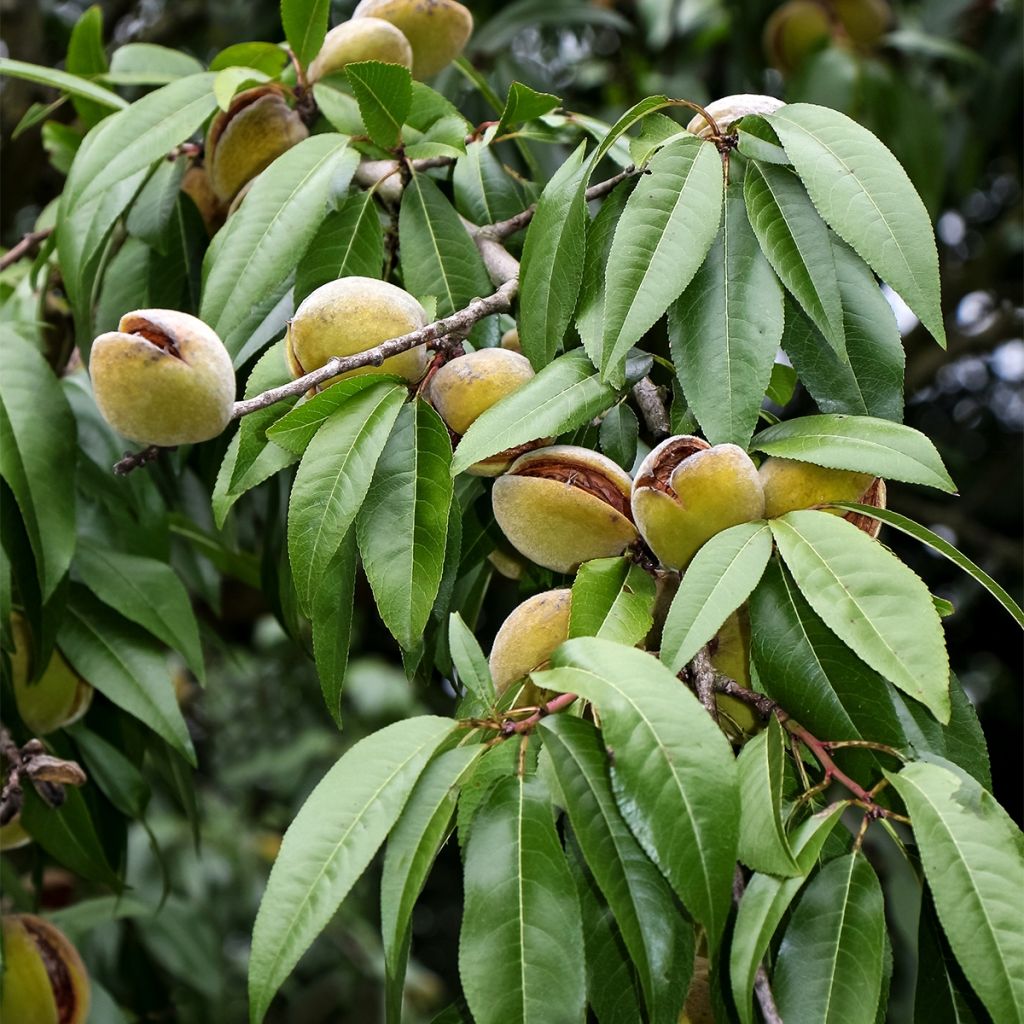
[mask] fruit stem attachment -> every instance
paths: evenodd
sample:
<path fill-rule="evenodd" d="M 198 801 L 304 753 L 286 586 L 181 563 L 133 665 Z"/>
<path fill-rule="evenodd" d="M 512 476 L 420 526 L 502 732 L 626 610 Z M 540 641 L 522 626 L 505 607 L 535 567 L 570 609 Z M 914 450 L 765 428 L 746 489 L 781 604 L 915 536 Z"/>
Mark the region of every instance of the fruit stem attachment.
<path fill-rule="evenodd" d="M 515 735 L 529 734 L 542 718 L 565 709 L 578 699 L 576 694 L 570 693 L 563 693 L 540 707 L 528 717 L 520 721 L 506 720 L 502 723 L 500 733 L 505 738 Z"/>
<path fill-rule="evenodd" d="M 21 811 L 23 799 L 22 776 L 26 776 L 33 785 L 41 799 L 50 807 L 58 807 L 65 801 L 64 785 L 81 786 L 87 781 L 86 774 L 76 762 L 64 760 L 48 754 L 40 739 L 32 739 L 19 748 L 7 728 L 0 725 L 0 755 L 6 763 L 6 776 L 0 795 L 0 825 L 6 825 Z"/>

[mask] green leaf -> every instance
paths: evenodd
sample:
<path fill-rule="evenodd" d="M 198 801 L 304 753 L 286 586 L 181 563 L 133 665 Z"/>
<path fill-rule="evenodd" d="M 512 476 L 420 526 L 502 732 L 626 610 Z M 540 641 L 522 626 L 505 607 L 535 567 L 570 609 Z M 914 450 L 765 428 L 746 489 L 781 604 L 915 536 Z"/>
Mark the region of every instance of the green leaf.
<path fill-rule="evenodd" d="M 520 282 L 518 326 L 522 351 L 538 371 L 553 360 L 572 317 L 582 280 L 587 219 L 587 210 L 584 195 L 588 171 L 584 162 L 585 143 L 581 144 L 549 180 L 539 200 L 524 241 Z"/>
<path fill-rule="evenodd" d="M 765 522 L 754 522 L 736 526 L 720 532 L 701 548 L 684 574 L 681 584 L 672 602 L 665 623 L 660 654 L 661 659 L 673 673 L 678 673 L 715 635 L 731 613 L 743 603 L 760 580 L 772 551 L 771 532 Z"/>
<path fill-rule="evenodd" d="M 245 42 L 231 45 L 220 51 L 209 64 L 209 71 L 220 71 L 233 66 L 242 66 L 254 68 L 274 77 L 278 75 L 288 61 L 287 54 L 282 46 L 267 42 Z"/>
<path fill-rule="evenodd" d="M 703 265 L 669 312 L 669 333 L 673 362 L 688 403 L 710 444 L 733 443 L 745 448 L 755 428 L 763 397 L 769 384 L 783 328 L 783 292 L 748 223 L 741 183 L 730 183 L 726 191 L 722 227 Z"/>
<path fill-rule="evenodd" d="M 781 876 L 795 876 L 803 873 L 797 863 L 787 837 L 782 818 L 784 793 L 786 749 L 783 731 L 776 717 L 772 716 L 764 730 L 745 744 L 737 760 L 739 775 L 741 812 L 738 856 L 741 861 L 753 870 Z"/>
<path fill-rule="evenodd" d="M 405 389 L 399 385 L 382 383 L 362 391 L 336 411 L 322 426 L 305 452 L 292 488 L 288 517 L 288 550 L 297 592 L 302 609 L 309 609 L 329 563 L 356 517 L 369 489 L 373 473 L 405 398 Z"/>
<path fill-rule="evenodd" d="M 413 81 L 412 86 L 412 101 L 406 117 L 403 132 L 405 152 L 410 159 L 424 157 L 446 156 L 456 159 L 466 153 L 465 137 L 474 129 L 456 107 L 440 93 L 421 82 Z"/>
<path fill-rule="evenodd" d="M 624 403 L 619 403 L 606 414 L 601 421 L 599 440 L 601 451 L 629 473 L 636 460 L 639 425 L 636 415 L 630 406 Z"/>
<path fill-rule="evenodd" d="M 360 112 L 368 134 L 374 143 L 384 149 L 391 150 L 400 143 L 402 136 L 402 126 L 409 112 L 412 101 L 412 80 L 410 71 L 401 65 L 382 63 L 375 60 L 346 64 L 345 73 L 359 106 Z"/>
<path fill-rule="evenodd" d="M 771 521 L 772 533 L 783 558 L 809 604 L 835 634 L 864 661 L 906 693 L 922 702 L 942 724 L 949 721 L 949 668 L 941 622 L 923 582 L 896 557 L 849 522 L 825 512 L 804 509 Z"/>
<path fill-rule="evenodd" d="M 805 876 L 782 879 L 772 875 L 755 873 L 748 883 L 739 905 L 730 949 L 729 972 L 732 993 L 742 1024 L 753 1024 L 752 997 L 756 974 L 773 936 L 793 899 L 806 881 L 806 874 L 814 865 L 825 842 L 840 819 L 846 806 L 840 802 L 805 820 L 793 833 L 789 843 Z"/>
<path fill-rule="evenodd" d="M 987 590 L 1010 614 L 1020 626 L 1024 627 L 1024 612 L 1007 591 L 971 560 L 939 535 L 899 513 L 854 502 L 836 502 L 835 507 L 857 512 L 879 520 L 922 542 L 951 561 Z"/>
<path fill-rule="evenodd" d="M 940 1020 L 956 1024 L 977 1024 L 985 1018 L 983 1009 L 977 1002 L 953 956 L 938 920 L 930 894 L 926 890 L 922 903 L 917 939 L 918 943 L 918 969 L 914 1001 L 914 1024 L 928 1024 Z"/>
<path fill-rule="evenodd" d="M 273 997 L 300 958 L 329 921 L 391 830 L 426 764 L 454 726 L 450 719 L 424 715 L 398 722 L 368 736 L 349 749 L 316 786 L 288 828 L 268 880 L 254 925 L 249 970 L 250 1021 L 255 1024 L 263 1019 Z"/>
<path fill-rule="evenodd" d="M 55 375 L 37 348 L 13 336 L 0 345 L 0 477 L 8 484 L 17 504 L 32 549 L 43 602 L 51 597 L 68 570 L 75 548 L 74 469 L 77 457 L 75 421 L 71 409 Z"/>
<path fill-rule="evenodd" d="M 522 189 L 515 179 L 506 172 L 492 148 L 481 140 L 467 144 L 465 153 L 457 159 L 453 171 L 452 180 L 456 209 L 474 224 L 486 225 L 512 217 L 528 205 Z"/>
<path fill-rule="evenodd" d="M 11 59 L 0 56 L 0 76 L 7 76 L 33 82 L 94 101 L 111 110 L 122 110 L 129 106 L 128 102 L 115 93 L 100 86 L 89 80 L 60 70 Z"/>
<path fill-rule="evenodd" d="M 534 681 L 544 688 L 576 693 L 595 704 L 602 715 L 604 743 L 615 753 L 610 775 L 618 804 L 633 834 L 664 874 L 692 916 L 706 928 L 711 951 L 717 949 L 731 901 L 731 887 L 738 837 L 739 804 L 736 768 L 729 743 L 693 695 L 673 674 L 649 654 L 599 639 L 581 638 L 565 642 L 551 658 L 555 670 L 533 674 Z"/>
<path fill-rule="evenodd" d="M 562 100 L 553 94 L 538 92 L 518 81 L 513 81 L 510 87 L 503 112 L 495 132 L 495 137 L 501 137 L 522 123 L 538 118 L 561 106 Z"/>
<path fill-rule="evenodd" d="M 886 930 L 882 890 L 874 871 L 864 855 L 855 852 L 827 863 L 812 881 L 798 903 L 784 935 L 772 981 L 779 1013 L 788 1024 L 874 1024 L 881 991 Z"/>
<path fill-rule="evenodd" d="M 347 670 L 352 628 L 357 553 L 355 531 L 351 527 L 334 556 L 313 599 L 310 615 L 315 664 L 326 706 L 338 727 L 342 726 L 340 708 L 341 694 Z"/>
<path fill-rule="evenodd" d="M 618 397 L 615 389 L 603 382 L 583 351 L 574 350 L 554 360 L 525 384 L 481 414 L 464 434 L 456 449 L 452 466 L 453 474 L 461 473 L 480 460 L 542 437 L 556 436 L 583 425 L 612 406 Z"/>
<path fill-rule="evenodd" d="M 805 386 L 822 412 L 867 415 L 900 422 L 903 416 L 904 352 L 894 313 L 871 272 L 855 253 L 833 236 L 832 251 L 842 302 L 848 361 L 841 360 L 791 299 L 787 300 L 785 329 L 782 345 Z"/>
<path fill-rule="evenodd" d="M 191 740 L 179 707 L 163 649 L 141 630 L 104 606 L 83 588 L 75 587 L 59 632 L 60 649 L 77 672 L 112 702 L 150 728 L 194 766 L 196 762 Z"/>
<path fill-rule="evenodd" d="M 111 57 L 109 79 L 128 84 L 129 79 L 133 84 L 165 84 L 180 78 L 202 73 L 205 68 L 194 56 L 172 48 L 150 43 L 128 43 L 115 50 Z M 273 46 L 280 56 L 282 66 L 286 59 L 283 50 Z M 216 71 L 222 69 L 211 64 L 209 71 Z M 230 63 L 243 63 L 241 60 Z"/>
<path fill-rule="evenodd" d="M 381 881 L 381 923 L 386 971 L 386 995 L 387 1021 L 400 1024 L 404 982 L 411 939 L 413 909 L 437 855 L 448 836 L 458 797 L 459 783 L 485 748 L 478 744 L 473 746 L 459 747 L 441 754 L 428 765 L 416 784 L 387 842 Z"/>
<path fill-rule="evenodd" d="M 620 219 L 609 251 L 600 366 L 605 379 L 618 377 L 626 355 L 678 297 L 701 266 L 718 231 L 721 214 L 723 187 L 721 162 L 714 147 L 695 138 L 678 140 L 658 152 L 630 195 Z"/>
<path fill-rule="evenodd" d="M 281 20 L 288 43 L 302 67 L 308 67 L 321 48 L 328 28 L 330 9 L 330 0 L 281 0 L 280 6 Z"/>
<path fill-rule="evenodd" d="M 288 292 L 295 270 L 296 254 L 305 250 L 326 214 L 329 196 L 346 185 L 358 162 L 358 153 L 348 148 L 346 137 L 331 133 L 310 136 L 285 152 L 256 178 L 244 202 L 207 251 L 203 267 L 203 288 L 199 316 L 216 330 L 232 356 L 236 369 L 249 360 L 261 347 L 261 336 L 255 332 Z M 276 336 L 284 327 L 285 312 L 270 336 Z"/>
<path fill-rule="evenodd" d="M 655 597 L 655 582 L 645 571 L 625 557 L 597 559 L 584 563 L 578 571 L 572 590 L 569 631 L 569 637 L 593 636 L 631 646 L 639 644 L 652 629 Z"/>
<path fill-rule="evenodd" d="M 744 196 L 749 222 L 767 259 L 783 283 L 844 363 L 847 359 L 842 303 L 828 228 L 819 216 L 796 175 L 786 168 L 751 161 L 745 171 Z"/>
<path fill-rule="evenodd" d="M 550 796 L 538 776 L 515 776 L 498 781 L 474 816 L 465 853 L 464 910 L 460 940 L 459 971 L 466 998 L 476 1024 L 548 1024 L 583 1020 L 586 1001 L 582 927 L 577 896 L 555 828 Z"/>
<path fill-rule="evenodd" d="M 138 767 L 115 746 L 79 721 L 66 728 L 73 738 L 90 781 L 95 783 L 117 809 L 127 816 L 140 819 L 144 816 L 151 794 L 150 786 Z"/>
<path fill-rule="evenodd" d="M 65 63 L 66 72 L 88 78 L 107 72 L 108 63 L 103 44 L 103 14 L 100 5 L 94 4 L 82 12 L 75 24 L 70 35 Z M 73 97 L 72 102 L 79 117 L 86 127 L 91 127 L 109 114 L 110 108 L 105 104 L 95 104 L 86 99 Z"/>
<path fill-rule="evenodd" d="M 446 426 L 431 406 L 418 399 L 403 405 L 374 471 L 372 483 L 356 521 L 358 543 L 364 568 L 384 623 L 405 650 L 411 650 L 421 639 L 438 591 L 444 561 L 446 536 L 453 491 L 451 472 L 451 442 Z"/>
<path fill-rule="evenodd" d="M 434 296 L 437 300 L 436 316 L 444 317 L 466 306 L 472 298 L 490 294 L 493 289 L 479 252 L 453 207 L 435 183 L 426 174 L 415 174 L 404 190 L 399 219 L 399 240 L 405 289 L 418 296 Z"/>
<path fill-rule="evenodd" d="M 996 1021 L 1024 1021 L 1024 949 L 1020 941 L 1020 923 L 1024 918 L 1024 889 L 1016 883 L 1024 871 L 1024 837 L 997 801 L 972 778 L 943 765 L 917 762 L 906 765 L 899 773 L 886 774 L 906 805 L 912 824 L 914 836 L 940 921 L 966 977 Z"/>
<path fill-rule="evenodd" d="M 337 210 L 325 218 L 297 267 L 295 287 L 295 300 L 296 306 L 319 286 L 346 276 L 381 278 L 384 256 L 383 228 L 373 194 L 367 191 L 348 197 Z"/>
<path fill-rule="evenodd" d="M 937 254 L 929 214 L 899 162 L 874 135 L 845 115 L 823 107 L 802 103 L 789 104 L 765 118 L 776 131 L 821 216 L 906 302 L 941 346 L 946 344 L 939 297 L 939 279 Z"/>
<path fill-rule="evenodd" d="M 951 493 L 957 490 L 933 444 L 926 436 L 906 425 L 872 417 L 835 414 L 822 414 L 793 419 L 768 427 L 753 438 L 751 448 L 771 455 L 808 462 L 827 467 L 869 473 L 891 479 L 933 487 Z"/>
<path fill-rule="evenodd" d="M 75 567 L 85 586 L 105 603 L 181 654 L 188 666 L 201 682 L 206 679 L 198 628 L 187 591 L 175 571 L 168 565 L 155 559 L 128 554 L 82 538 L 75 559 Z"/>
<path fill-rule="evenodd" d="M 228 111 L 235 96 L 240 91 L 253 85 L 269 81 L 270 77 L 264 73 L 248 67 L 228 67 L 218 73 L 214 81 L 213 89 L 219 108 L 223 111 Z"/>
<path fill-rule="evenodd" d="M 545 750 L 549 752 L 574 832 L 587 863 L 611 909 L 640 979 L 651 1024 L 675 1024 L 685 996 L 688 968 L 693 956 L 693 928 L 678 911 L 671 889 L 630 832 L 617 807 L 609 774 L 609 759 L 599 732 L 590 724 L 567 715 L 554 715 L 541 722 Z"/>
<path fill-rule="evenodd" d="M 469 696 L 473 697 L 484 711 L 495 703 L 496 695 L 487 660 L 475 636 L 458 612 L 453 612 L 449 619 L 449 652 L 460 682 Z"/>

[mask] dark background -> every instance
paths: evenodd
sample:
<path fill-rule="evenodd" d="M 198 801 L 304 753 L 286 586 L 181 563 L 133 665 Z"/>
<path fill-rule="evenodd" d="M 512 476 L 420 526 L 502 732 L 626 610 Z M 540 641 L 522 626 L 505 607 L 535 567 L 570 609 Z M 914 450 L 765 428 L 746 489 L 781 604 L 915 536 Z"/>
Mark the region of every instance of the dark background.
<path fill-rule="evenodd" d="M 513 78 L 562 97 L 566 108 L 610 121 L 642 95 L 662 92 L 703 102 L 734 92 L 763 92 L 842 108 L 876 132 L 901 159 L 936 219 L 949 347 L 940 351 L 908 312 L 899 314 L 908 356 L 906 421 L 932 437 L 964 496 L 954 499 L 920 488 L 891 486 L 888 504 L 947 537 L 1020 599 L 1022 588 L 1022 435 L 1024 431 L 1024 341 L 1022 337 L 1021 104 L 1021 25 L 1018 5 L 944 0 L 894 5 L 886 40 L 859 48 L 841 34 L 784 74 L 769 64 L 761 36 L 774 4 L 639 0 L 635 3 L 524 1 L 471 4 L 478 26 L 467 54 L 500 92 Z M 169 800 L 149 815 L 174 884 L 160 927 L 139 919 L 93 929 L 83 941 L 91 968 L 118 1000 L 146 1020 L 242 1021 L 248 934 L 276 842 L 308 791 L 344 746 L 389 721 L 428 707 L 451 711 L 442 688 L 414 692 L 406 682 L 395 647 L 370 613 L 361 614 L 345 702 L 346 730 L 340 739 L 327 718 L 309 661 L 286 639 L 257 593 L 229 580 L 204 614 L 212 677 L 200 700 L 189 680 L 181 680 L 200 754 L 203 848 L 196 855 L 186 820 Z M 945 621 L 952 665 L 977 707 L 991 748 L 996 796 L 1021 820 L 1021 640 L 1010 619 L 989 595 L 946 561 L 888 529 L 882 536 L 956 611 Z M 381 967 L 376 925 L 377 878 L 371 871 L 297 971 L 272 1013 L 276 1021 L 373 1021 L 378 1015 Z M 108 49 L 133 40 L 184 48 L 204 61 L 231 42 L 280 38 L 276 0 L 111 0 L 102 4 Z M 5 78 L 0 83 L 3 132 L 1 241 L 12 245 L 60 190 L 63 176 L 50 165 L 38 127 L 11 136 L 30 103 L 52 101 L 52 91 Z M 459 851 L 450 843 L 435 870 L 416 915 L 411 1020 L 427 1019 L 451 991 L 459 913 Z M 49 66 L 62 64 L 71 27 L 86 5 L 75 0 L 0 1 L 4 55 Z M 161 869 L 141 831 L 130 835 L 131 881 L 139 895 L 160 891 Z M 518 585 L 496 576 L 481 637 L 485 650 L 506 609 L 518 601 Z M 451 70 L 436 81 L 475 122 L 494 116 Z M 355 3 L 334 3 L 332 24 L 346 17 Z M 799 393 L 786 415 L 813 410 Z M 71 879 L 58 879 L 69 891 L 54 889 L 57 903 L 73 895 Z M 74 112 L 67 103 L 51 116 L 71 124 Z M 373 607 L 364 582 L 357 603 Z"/>

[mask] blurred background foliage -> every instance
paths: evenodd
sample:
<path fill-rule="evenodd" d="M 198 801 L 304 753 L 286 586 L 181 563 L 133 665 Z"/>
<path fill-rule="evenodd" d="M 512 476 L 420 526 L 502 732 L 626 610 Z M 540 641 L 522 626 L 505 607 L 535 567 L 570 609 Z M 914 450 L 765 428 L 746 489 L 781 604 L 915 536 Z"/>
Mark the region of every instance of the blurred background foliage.
<path fill-rule="evenodd" d="M 893 296 L 908 355 L 906 420 L 935 440 L 964 497 L 956 499 L 893 485 L 889 504 L 949 538 L 1019 598 L 1022 590 L 1022 438 L 1024 423 L 1021 180 L 1021 8 L 1009 0 L 930 0 L 904 3 L 793 0 L 786 9 L 805 18 L 798 31 L 766 0 L 726 3 L 716 0 L 474 0 L 477 27 L 467 55 L 501 95 L 513 79 L 562 97 L 567 111 L 609 122 L 643 94 L 664 93 L 703 102 L 731 93 L 758 91 L 843 109 L 877 133 L 903 162 L 937 222 L 949 348 L 941 352 Z M 157 764 L 146 822 L 104 837 L 113 854 L 126 848 L 130 889 L 120 900 L 97 893 L 29 847 L 5 862 L 5 897 L 22 908 L 41 898 L 82 950 L 98 983 L 93 1022 L 181 1020 L 198 1024 L 244 1020 L 247 943 L 260 894 L 282 832 L 316 781 L 347 746 L 390 721 L 426 710 L 451 711 L 451 694 L 443 680 L 409 686 L 394 644 L 376 621 L 365 580 L 358 590 L 354 656 L 344 700 L 345 730 L 339 735 L 325 712 L 310 660 L 282 629 L 255 582 L 272 583 L 278 561 L 241 554 L 223 577 L 200 557 L 185 576 L 202 594 L 209 681 L 204 691 L 181 669 L 180 692 L 200 755 L 196 795 L 168 766 Z M 957 609 L 946 621 L 952 665 L 977 707 L 991 747 L 996 796 L 1020 820 L 1021 647 L 1017 633 L 990 598 L 948 563 L 888 530 L 884 539 Z M 377 1021 L 382 963 L 377 928 L 377 876 L 372 869 L 295 973 L 268 1019 L 278 1022 Z M 11 246 L 59 192 L 80 124 L 70 103 L 52 105 L 52 92 L 7 78 L 0 83 L 3 134 L 1 241 Z M 280 37 L 277 0 L 105 0 L 101 5 L 108 51 L 125 42 L 151 42 L 181 48 L 204 62 L 230 43 Z M 461 903 L 457 844 L 442 853 L 416 913 L 408 1020 L 426 1020 L 457 991 L 455 956 Z M 4 56 L 62 67 L 73 27 L 87 6 L 84 0 L 0 0 Z M 524 585 L 487 572 L 475 584 L 489 596 L 479 630 L 484 648 Z M 237 522 L 232 542 L 240 553 L 254 550 L 283 499 L 272 484 L 260 510 Z M 436 82 L 475 123 L 495 116 L 466 78 L 452 67 Z M 60 331 L 64 311 L 57 283 L 43 307 L 49 329 Z M 208 503 L 200 491 L 180 504 L 201 526 L 209 523 Z M 842 2 L 868 12 L 868 23 L 846 29 L 840 16 Z M 890 1021 L 907 1020 L 899 993 L 909 980 L 896 978 Z M 213 443 L 198 457 L 212 479 L 221 454 Z M 142 744 L 120 721 L 115 741 L 126 751 Z M 355 0 L 333 3 L 332 24 L 349 16 Z M 799 392 L 786 415 L 813 411 L 809 398 Z M 560 147 L 539 147 L 537 156 L 555 166 Z"/>

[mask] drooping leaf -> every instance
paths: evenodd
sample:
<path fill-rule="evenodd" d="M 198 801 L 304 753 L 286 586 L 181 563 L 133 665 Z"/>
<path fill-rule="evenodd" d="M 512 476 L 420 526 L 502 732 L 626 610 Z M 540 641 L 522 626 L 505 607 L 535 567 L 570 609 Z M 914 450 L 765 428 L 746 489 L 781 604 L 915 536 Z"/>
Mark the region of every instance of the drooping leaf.
<path fill-rule="evenodd" d="M 808 602 L 831 630 L 870 666 L 927 707 L 943 724 L 949 720 L 949 666 L 941 623 L 924 582 L 892 554 L 845 519 L 816 510 L 802 510 L 771 521 L 772 532 L 783 558 Z"/>
<path fill-rule="evenodd" d="M 150 43 L 135 42 L 119 46 L 111 55 L 109 72 L 107 79 L 118 84 L 165 84 L 187 76 L 198 74 L 204 71 L 202 63 L 190 54 L 173 48 Z M 262 67 L 269 74 L 277 73 L 288 58 L 282 49 L 271 44 L 252 43 L 241 46 L 267 46 L 276 51 L 279 61 L 274 68 Z M 209 71 L 217 71 L 240 61 L 234 61 L 218 66 L 216 61 L 211 63 Z M 245 62 L 254 67 L 260 66 Z"/>
<path fill-rule="evenodd" d="M 281 0 L 280 7 L 281 21 L 288 44 L 298 61 L 305 69 L 316 56 L 321 47 L 328 28 L 330 8 L 330 0 Z"/>
<path fill-rule="evenodd" d="M 449 628 L 449 652 L 460 682 L 483 710 L 492 706 L 496 698 L 494 686 L 487 661 L 476 638 L 459 613 L 453 612 L 450 617 Z"/>
<path fill-rule="evenodd" d="M 602 715 L 604 742 L 615 753 L 611 776 L 616 799 L 628 825 L 648 855 L 657 864 L 694 918 L 706 927 L 710 949 L 716 949 L 728 912 L 738 836 L 739 804 L 736 769 L 729 743 L 690 691 L 675 676 L 651 655 L 604 640 L 580 637 L 563 644 L 552 657 L 553 671 L 532 674 L 535 682 L 546 688 L 576 693 L 595 704 Z"/>
<path fill-rule="evenodd" d="M 682 293 L 704 260 L 719 228 L 723 193 L 721 162 L 715 149 L 692 137 L 670 144 L 656 154 L 629 197 L 617 226 L 608 257 L 600 367 L 605 379 L 618 379 L 626 354 L 666 311 L 671 303 Z"/>
<path fill-rule="evenodd" d="M 545 750 L 549 752 L 574 831 L 587 863 L 609 905 L 639 975 L 649 1018 L 655 1024 L 675 1024 L 685 997 L 689 966 L 693 956 L 693 930 L 680 912 L 668 884 L 631 834 L 616 804 L 609 775 L 609 759 L 598 731 L 590 724 L 566 715 L 555 715 L 542 721 Z"/>
<path fill-rule="evenodd" d="M 394 826 L 422 770 L 453 727 L 451 719 L 423 716 L 397 722 L 368 736 L 347 751 L 316 786 L 288 828 L 268 880 L 255 921 L 249 967 L 250 1022 L 261 1022 L 273 997 L 300 957 L 328 922 Z"/>
<path fill-rule="evenodd" d="M 572 590 L 569 631 L 569 637 L 592 636 L 631 646 L 639 644 L 650 631 L 653 624 L 652 614 L 656 595 L 654 580 L 643 570 L 625 557 L 592 560 L 583 564 L 578 571 Z"/>
<path fill-rule="evenodd" d="M 514 127 L 547 114 L 561 105 L 561 99 L 553 94 L 538 92 L 518 81 L 513 81 L 509 89 L 504 109 L 495 132 L 495 136 L 499 137 L 507 133 Z"/>
<path fill-rule="evenodd" d="M 328 565 L 355 519 L 369 489 L 373 473 L 405 398 L 404 389 L 399 385 L 381 383 L 362 391 L 339 408 L 322 426 L 306 450 L 292 488 L 288 518 L 288 550 L 300 606 L 309 609 Z"/>
<path fill-rule="evenodd" d="M 927 1024 L 939 1020 L 948 1021 L 952 1024 L 976 1024 L 985 1019 L 984 1011 L 971 990 L 949 946 L 938 919 L 930 893 L 926 891 L 923 895 L 918 932 L 918 969 L 914 1002 L 914 1024 Z"/>
<path fill-rule="evenodd" d="M 784 935 L 772 981 L 779 1012 L 787 1024 L 833 1024 L 874 1024 L 881 991 L 884 946 L 886 931 L 882 891 L 875 872 L 863 854 L 853 853 L 827 863 L 802 894 Z"/>
<path fill-rule="evenodd" d="M 817 212 L 796 175 L 786 168 L 751 161 L 746 170 L 744 182 L 744 197 L 749 221 L 764 254 L 783 283 L 844 363 L 848 360 L 841 297 L 828 228 Z"/>
<path fill-rule="evenodd" d="M 68 43 L 65 67 L 67 72 L 88 78 L 105 73 L 109 67 L 103 44 L 103 11 L 97 3 L 84 10 L 73 27 Z M 106 103 L 98 104 L 83 98 L 73 96 L 72 101 L 78 115 L 86 128 L 91 127 L 109 114 L 110 108 Z"/>
<path fill-rule="evenodd" d="M 726 190 L 721 229 L 701 268 L 669 311 L 669 335 L 675 369 L 689 405 L 710 444 L 733 443 L 745 448 L 754 430 L 763 397 L 768 386 L 783 329 L 783 291 L 748 223 L 741 182 L 732 182 Z"/>
<path fill-rule="evenodd" d="M 406 119 L 412 102 L 412 80 L 410 70 L 398 64 L 383 63 L 376 60 L 346 64 L 345 74 L 358 103 L 363 122 L 372 141 L 382 148 L 390 150 L 397 146 L 402 137 L 402 126 Z"/>
<path fill-rule="evenodd" d="M 758 433 L 751 443 L 751 447 L 766 454 L 805 461 L 832 468 L 864 472 L 890 479 L 930 486 L 951 493 L 956 489 L 931 441 L 917 430 L 902 424 L 866 416 L 832 415 L 823 414 L 802 417 L 773 425 Z"/>
<path fill-rule="evenodd" d="M 525 384 L 481 414 L 464 434 L 455 451 L 452 467 L 453 474 L 461 473 L 480 460 L 539 438 L 559 435 L 584 424 L 613 405 L 617 397 L 615 389 L 605 383 L 582 351 L 574 350 L 556 359 Z"/>
<path fill-rule="evenodd" d="M 946 345 L 939 299 L 938 259 L 929 214 L 899 162 L 874 135 L 841 112 L 810 104 L 789 104 L 766 117 L 777 134 L 823 219 L 903 298 L 940 345 Z"/>
<path fill-rule="evenodd" d="M 522 350 L 538 372 L 553 360 L 574 312 L 583 274 L 587 217 L 584 193 L 587 167 L 584 163 L 585 144 L 581 144 L 552 177 L 543 191 L 525 238 L 520 279 L 519 312 L 518 326 Z"/>
<path fill-rule="evenodd" d="M 446 426 L 431 406 L 418 399 L 401 407 L 393 429 L 377 463 L 372 482 L 356 521 L 358 542 L 364 568 L 384 623 L 406 651 L 412 649 L 422 636 L 440 584 L 453 488 L 450 471 L 451 443 Z"/>
<path fill-rule="evenodd" d="M 731 613 L 743 603 L 760 580 L 772 551 L 771 531 L 764 521 L 734 526 L 719 533 L 701 548 L 686 571 L 671 605 L 664 626 L 660 658 L 673 673 L 678 673 L 718 631 Z"/>
<path fill-rule="evenodd" d="M 8 76 L 33 82 L 93 101 L 111 110 L 120 110 L 128 107 L 128 102 L 115 93 L 85 78 L 56 69 L 4 57 L 0 57 L 0 76 Z"/>
<path fill-rule="evenodd" d="M 340 701 L 347 668 L 352 627 L 357 552 L 355 532 L 351 527 L 333 557 L 314 596 L 310 614 L 314 659 L 325 703 L 336 724 L 341 727 Z"/>
<path fill-rule="evenodd" d="M 1024 837 L 998 802 L 971 777 L 944 764 L 915 762 L 888 776 L 906 805 L 926 877 L 940 921 L 964 973 L 995 1021 L 1024 1021 L 1024 949 L 1020 941 L 1020 922 L 1024 917 L 1024 889 L 1017 882 L 1024 872 Z"/>
<path fill-rule="evenodd" d="M 482 141 L 476 141 L 466 145 L 466 152 L 456 160 L 452 175 L 455 203 L 458 212 L 477 225 L 491 224 L 513 216 L 529 205 L 522 190 L 516 180 L 506 172 L 492 148 Z"/>
<path fill-rule="evenodd" d="M 474 816 L 465 852 L 464 911 L 460 941 L 459 968 L 464 992 L 474 1019 L 479 1024 L 543 1024 L 583 1022 L 586 995 L 580 910 L 572 880 L 555 828 L 550 796 L 539 776 L 513 776 L 495 784 Z"/>

